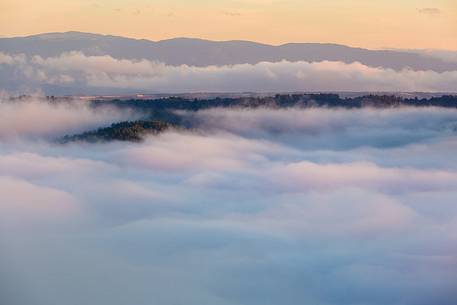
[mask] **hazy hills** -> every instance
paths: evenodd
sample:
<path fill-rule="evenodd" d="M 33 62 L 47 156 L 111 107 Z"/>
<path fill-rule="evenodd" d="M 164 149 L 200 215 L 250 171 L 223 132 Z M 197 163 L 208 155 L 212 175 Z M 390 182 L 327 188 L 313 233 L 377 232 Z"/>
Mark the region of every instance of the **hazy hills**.
<path fill-rule="evenodd" d="M 289 111 L 301 109 L 335 109 L 335 111 L 343 109 L 359 110 L 364 108 L 373 109 L 391 109 L 405 107 L 440 107 L 447 108 L 451 111 L 457 107 L 457 96 L 444 96 L 428 99 L 410 99 L 393 96 L 370 95 L 353 98 L 343 98 L 336 94 L 280 94 L 270 97 L 261 97 L 219 98 L 195 101 L 190 99 L 175 97 L 144 100 L 131 99 L 127 100 L 97 100 L 87 103 L 95 110 L 110 108 L 122 112 L 126 110 L 132 113 L 143 113 L 141 120 L 119 122 L 106 127 L 71 135 L 67 135 L 57 141 L 58 143 L 83 142 L 96 143 L 114 141 L 123 141 L 140 142 L 147 136 L 160 134 L 171 128 L 182 131 L 187 130 L 209 132 L 212 128 L 205 125 L 200 116 L 205 113 L 209 113 L 239 110 L 251 111 L 255 109 L 283 111 L 287 109 Z M 55 103 L 66 103 L 68 99 L 49 98 L 46 100 Z M 448 127 L 449 131 L 453 133 L 457 131 L 457 124 L 451 123 Z M 269 131 L 273 133 L 279 131 L 275 128 L 276 122 L 270 126 Z M 27 97 L 17 99 L 26 103 Z"/>
<path fill-rule="evenodd" d="M 390 68 L 397 70 L 408 68 L 415 70 L 431 70 L 439 72 L 457 70 L 457 64 L 407 51 L 375 50 L 356 48 L 333 44 L 301 43 L 293 43 L 275 46 L 246 41 L 226 41 L 220 42 L 197 39 L 181 38 L 160 41 L 140 40 L 120 37 L 77 32 L 67 32 L 65 33 L 50 33 L 25 37 L 5 38 L 0 38 L 0 52 L 11 54 L 22 53 L 28 55 L 39 55 L 43 57 L 53 57 L 69 51 L 79 51 L 87 55 L 109 55 L 118 59 L 145 59 L 163 62 L 170 65 L 179 65 L 183 64 L 195 66 L 224 65 L 249 63 L 254 64 L 265 61 L 272 62 L 277 62 L 282 60 L 316 62 L 327 60 L 351 63 L 356 61 L 368 66 Z"/>

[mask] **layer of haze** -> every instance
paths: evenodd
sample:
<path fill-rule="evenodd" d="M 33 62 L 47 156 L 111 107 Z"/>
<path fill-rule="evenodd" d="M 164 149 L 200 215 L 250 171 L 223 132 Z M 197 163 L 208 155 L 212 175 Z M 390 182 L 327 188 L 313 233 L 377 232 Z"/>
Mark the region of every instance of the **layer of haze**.
<path fill-rule="evenodd" d="M 227 0 L 217 1 L 195 0 L 135 0 L 131 1 L 83 0 L 76 1 L 60 0 L 27 1 L 22 0 L 3 0 L 0 4 L 0 35 L 7 36 L 27 35 L 48 32 L 58 32 L 74 30 L 157 40 L 176 37 L 194 37 L 221 40 L 241 39 L 276 44 L 291 42 L 330 42 L 369 48 L 417 48 L 457 50 L 457 3 L 453 0 L 384 0 L 380 1 L 350 0 L 309 0 L 301 1 L 293 0 L 277 1 L 255 0 Z"/>
<path fill-rule="evenodd" d="M 32 100 L 16 104 L 1 102 L 1 112 L 15 113 L 18 123 L 1 124 L 0 135 L 0 295 L 2 305 L 67 305 L 184 304 L 188 305 L 301 304 L 334 305 L 346 304 L 413 305 L 431 304 L 454 305 L 457 298 L 457 156 L 457 111 L 452 109 L 418 108 L 345 110 L 341 109 L 213 110 L 181 114 L 194 123 L 195 131 L 171 132 L 148 138 L 142 143 L 74 144 L 62 145 L 52 144 L 49 129 L 56 138 L 69 131 L 56 120 L 56 114 L 69 118 L 74 130 L 97 126 L 111 117 L 124 118 L 133 114 L 104 109 L 99 113 L 77 104 L 52 105 Z"/>
<path fill-rule="evenodd" d="M 111 107 L 103 107 L 95 111 L 92 107 L 79 101 L 73 101 L 61 102 L 54 104 L 49 103 L 45 100 L 37 98 L 32 100 L 28 99 L 27 100 L 5 101 L 0 99 L 0 141 L 30 139 L 46 139 L 51 140 L 63 133 L 75 133 L 108 125 L 112 123 L 129 119 L 133 119 L 139 116 L 129 111 L 122 113 Z"/>
<path fill-rule="evenodd" d="M 172 66 L 143 59 L 139 60 L 116 59 L 108 55 L 98 56 L 88 56 L 78 52 L 69 52 L 56 57 L 27 56 L 22 54 L 10 54 L 0 53 L 0 87 L 9 92 L 19 94 L 31 91 L 44 90 L 47 95 L 71 94 L 80 95 L 146 92 L 151 93 L 208 92 L 241 92 L 246 91 L 257 92 L 304 91 L 388 91 L 433 92 L 457 92 L 457 71 L 438 72 L 434 71 L 416 71 L 406 68 L 400 71 L 379 67 L 371 67 L 355 62 L 350 64 L 336 61 L 308 62 L 303 61 L 293 62 L 287 61 L 200 67 L 184 65 Z"/>

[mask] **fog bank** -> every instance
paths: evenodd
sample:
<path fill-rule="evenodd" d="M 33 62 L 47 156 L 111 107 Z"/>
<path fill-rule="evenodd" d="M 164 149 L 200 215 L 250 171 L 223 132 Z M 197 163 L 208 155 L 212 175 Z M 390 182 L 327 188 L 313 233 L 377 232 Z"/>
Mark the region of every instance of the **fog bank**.
<path fill-rule="evenodd" d="M 14 103 L 0 106 L 26 125 L 11 121 L 0 126 L 0 245 L 0 297 L 7 305 L 64 305 L 187 304 L 241 305 L 246 304 L 315 304 L 330 305 L 351 304 L 454 305 L 456 300 L 457 264 L 457 175 L 456 139 L 457 110 L 437 108 L 415 108 L 346 110 L 342 109 L 234 110 L 215 109 L 185 115 L 196 124 L 197 130 L 182 132 L 170 131 L 138 143 L 73 144 L 59 145 L 48 141 L 49 137 L 71 130 L 83 130 L 131 114 L 103 109 L 93 110 L 41 103 L 33 104 Z M 11 141 L 8 126 L 20 141 Z M 65 118 L 69 126 L 56 118 Z"/>
<path fill-rule="evenodd" d="M 456 92 L 457 82 L 457 71 L 438 72 L 430 70 L 419 71 L 406 68 L 398 71 L 387 68 L 367 66 L 357 62 L 347 63 L 336 61 L 324 61 L 316 62 L 296 61 L 262 62 L 255 64 L 242 64 L 200 67 L 187 65 L 173 66 L 158 62 L 141 59 L 136 60 L 116 59 L 108 55 L 88 56 L 78 52 L 68 52 L 55 57 L 28 56 L 21 54 L 10 54 L 0 53 L 0 86 L 10 92 L 21 93 L 36 90 L 42 90 L 47 94 L 113 94 L 141 92 L 154 93 L 203 92 L 233 92 L 330 91 L 397 91 L 420 92 Z"/>

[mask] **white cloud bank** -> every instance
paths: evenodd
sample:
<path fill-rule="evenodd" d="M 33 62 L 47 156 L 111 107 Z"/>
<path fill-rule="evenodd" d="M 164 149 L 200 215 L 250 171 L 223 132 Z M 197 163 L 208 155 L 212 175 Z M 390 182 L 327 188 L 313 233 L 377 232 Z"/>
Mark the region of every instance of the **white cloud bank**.
<path fill-rule="evenodd" d="M 121 60 L 106 56 L 87 56 L 78 52 L 69 52 L 56 57 L 46 58 L 32 56 L 0 54 L 0 74 L 4 76 L 9 75 L 1 84 L 6 90 L 13 91 L 42 88 L 49 91 L 76 92 L 82 93 L 101 92 L 109 93 L 122 91 L 169 92 L 189 92 L 206 91 L 229 92 L 252 91 L 264 92 L 287 91 L 422 91 L 457 92 L 457 71 L 440 72 L 428 71 L 415 71 L 407 69 L 400 71 L 389 69 L 371 67 L 355 62 L 351 64 L 327 61 L 321 62 L 264 62 L 257 64 L 240 64 L 229 66 L 210 66 L 206 67 L 180 66 L 168 66 L 161 63 L 144 60 Z"/>
<path fill-rule="evenodd" d="M 0 296 L 3 303 L 10 305 L 67 305 L 184 304 L 188 305 L 301 304 L 337 305 L 343 304 L 416 305 L 429 304 L 454 305 L 456 300 L 457 264 L 457 140 L 454 127 L 457 122 L 457 110 L 433 108 L 401 108 L 387 110 L 365 109 L 355 110 L 302 109 L 276 110 L 210 110 L 195 114 L 192 118 L 207 129 L 205 133 L 171 132 L 148 138 L 144 143 L 74 144 L 62 146 L 35 140 L 46 138 L 47 133 L 30 138 L 30 130 L 16 128 L 18 141 L 0 138 Z M 51 120 L 38 120 L 52 107 L 38 102 L 36 111 L 24 112 L 20 103 L 11 106 L 19 121 L 28 113 L 28 119 L 57 129 L 62 127 Z M 58 115 L 69 116 L 73 109 L 64 106 Z M 6 134 L 9 126 L 0 124 L 0 133 Z M 79 128 L 86 128 L 86 121 L 81 119 Z"/>
<path fill-rule="evenodd" d="M 427 50 L 416 50 L 412 51 L 415 52 L 421 55 L 442 60 L 451 63 L 457 63 L 457 51 L 439 50 L 435 50 L 431 49 L 429 50 L 425 49 Z"/>
<path fill-rule="evenodd" d="M 0 140 L 4 140 L 24 137 L 33 138 L 54 137 L 71 133 L 77 133 L 86 130 L 108 125 L 114 122 L 131 119 L 139 116 L 127 111 L 121 112 L 111 107 L 105 107 L 95 110 L 84 101 L 78 100 L 69 100 L 66 102 L 51 103 L 40 97 L 22 100 L 8 100 L 8 98 L 0 99 Z"/>

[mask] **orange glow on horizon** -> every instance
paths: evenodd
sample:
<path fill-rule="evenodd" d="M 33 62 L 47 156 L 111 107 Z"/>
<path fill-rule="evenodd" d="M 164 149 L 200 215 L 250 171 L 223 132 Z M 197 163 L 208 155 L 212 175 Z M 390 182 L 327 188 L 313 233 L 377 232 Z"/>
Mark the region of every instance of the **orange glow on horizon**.
<path fill-rule="evenodd" d="M 179 37 L 194 37 L 215 40 L 227 40 L 240 39 L 275 44 L 291 42 L 328 42 L 370 48 L 420 48 L 457 50 L 457 2 L 453 0 L 411 0 L 397 1 L 391 0 L 375 1 L 347 0 L 329 0 L 325 1 L 311 0 L 299 1 L 295 0 L 277 1 L 247 0 L 223 0 L 216 3 L 204 0 L 160 0 L 156 1 L 136 0 L 126 3 L 119 0 L 110 1 L 68 0 L 44 0 L 37 2 L 21 0 L 4 0 L 0 5 L 0 36 L 21 36 L 48 32 L 81 31 L 155 40 Z"/>

